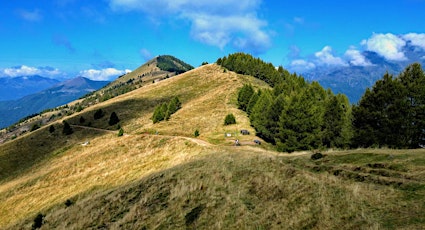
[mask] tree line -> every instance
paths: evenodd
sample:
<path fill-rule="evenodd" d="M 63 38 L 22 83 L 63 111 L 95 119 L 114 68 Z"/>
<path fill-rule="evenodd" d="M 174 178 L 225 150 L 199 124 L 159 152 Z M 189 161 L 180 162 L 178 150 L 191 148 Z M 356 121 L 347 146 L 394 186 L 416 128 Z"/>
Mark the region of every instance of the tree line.
<path fill-rule="evenodd" d="M 272 88 L 271 90 L 263 89 L 256 89 L 251 85 L 245 85 L 238 91 L 238 107 L 248 113 L 252 125 L 255 129 L 258 136 L 275 145 L 278 150 L 287 152 L 325 148 L 385 147 L 400 148 L 416 148 L 424 144 L 425 118 L 425 78 L 423 70 L 419 64 L 414 64 L 410 66 L 395 79 L 388 73 L 371 88 L 366 91 L 358 105 L 351 105 L 344 94 L 335 94 L 329 89 L 325 90 L 318 82 L 308 82 L 300 76 L 288 72 L 281 67 L 276 68 L 270 63 L 266 63 L 247 54 L 237 53 L 217 60 L 217 63 L 230 70 L 242 74 L 251 75 L 267 82 Z"/>

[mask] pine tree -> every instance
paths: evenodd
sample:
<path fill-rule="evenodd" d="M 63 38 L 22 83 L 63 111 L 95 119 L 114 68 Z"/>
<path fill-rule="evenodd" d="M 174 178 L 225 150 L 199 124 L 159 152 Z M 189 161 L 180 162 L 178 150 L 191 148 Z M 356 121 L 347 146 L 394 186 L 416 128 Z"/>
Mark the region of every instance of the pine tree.
<path fill-rule="evenodd" d="M 54 125 L 50 125 L 49 128 L 49 132 L 51 133 L 55 132 L 55 130 Z"/>
<path fill-rule="evenodd" d="M 403 87 L 403 92 L 404 102 L 402 106 L 401 110 L 404 110 L 406 116 L 404 118 L 406 129 L 405 135 L 407 142 L 408 147 L 412 148 L 416 148 L 420 146 L 425 144 L 425 132 L 424 134 L 425 126 L 425 74 L 420 64 L 418 63 L 414 63 L 406 68 L 400 75 L 398 79 L 401 83 Z"/>
<path fill-rule="evenodd" d="M 94 119 L 96 120 L 102 118 L 104 115 L 103 111 L 101 110 L 103 109 L 98 109 L 94 114 Z"/>
<path fill-rule="evenodd" d="M 82 125 L 85 121 L 85 118 L 82 116 L 80 116 L 79 121 Z"/>
<path fill-rule="evenodd" d="M 375 146 L 384 146 L 402 148 L 407 146 L 409 142 L 407 133 L 410 121 L 408 121 L 408 114 L 405 101 L 404 91 L 402 86 L 397 79 L 393 79 L 391 75 L 386 73 L 381 80 L 377 81 L 371 90 L 368 89 L 360 100 L 359 105 L 353 108 L 353 115 L 354 119 L 353 124 L 355 131 L 355 135 L 353 139 L 354 146 L 364 147 Z"/>
<path fill-rule="evenodd" d="M 260 89 L 257 93 L 253 93 L 253 94 L 250 99 L 246 109 L 247 114 L 250 115 L 252 111 L 253 107 L 254 107 L 258 100 L 260 95 L 261 95 L 261 91 Z"/>
<path fill-rule="evenodd" d="M 318 148 L 321 144 L 321 133 L 322 119 L 323 119 L 320 105 L 314 100 L 317 96 L 314 87 L 313 87 L 293 96 L 283 111 L 279 121 L 279 134 L 277 140 L 278 150 L 283 151 L 292 152 L 296 150 L 306 150 Z"/>
<path fill-rule="evenodd" d="M 69 124 L 65 121 L 63 121 L 63 129 L 62 133 L 66 135 L 69 135 L 73 133 L 73 130 Z"/>
<path fill-rule="evenodd" d="M 268 135 L 267 124 L 267 111 L 271 104 L 273 99 L 272 98 L 271 92 L 268 90 L 263 90 L 265 91 L 261 91 L 261 94 L 258 99 L 257 102 L 252 109 L 250 116 L 251 123 L 256 130 L 258 136 L 264 139 L 269 142 L 274 141 L 266 138 L 270 135 Z"/>
<path fill-rule="evenodd" d="M 167 110 L 165 116 L 165 120 L 168 120 L 172 114 L 173 114 L 181 108 L 181 103 L 178 98 L 179 97 L 175 97 L 168 103 L 167 108 Z"/>
<path fill-rule="evenodd" d="M 253 94 L 255 93 L 253 87 L 250 85 L 246 85 L 246 84 L 239 90 L 238 95 L 238 105 L 241 110 L 246 111 L 250 100 Z"/>
<path fill-rule="evenodd" d="M 114 112 L 112 112 L 110 116 L 110 118 L 108 124 L 111 126 L 116 124 L 120 121 L 116 113 Z"/>
<path fill-rule="evenodd" d="M 274 100 L 269 106 L 266 111 L 265 115 L 266 121 L 264 124 L 264 130 L 262 133 L 263 137 L 270 142 L 274 144 L 275 144 L 275 139 L 277 136 L 279 132 L 279 123 L 280 117 L 287 103 L 287 98 L 284 94 L 280 94 L 279 96 L 274 99 Z"/>
<path fill-rule="evenodd" d="M 344 147 L 348 147 L 350 140 L 351 135 L 350 132 L 350 126 L 351 122 L 350 117 L 350 106 L 348 102 L 348 99 L 345 95 L 339 94 L 337 95 L 330 95 L 328 100 L 325 105 L 324 119 L 322 137 L 323 145 L 329 148 L 333 148 L 335 147 L 339 148 Z"/>
<path fill-rule="evenodd" d="M 161 121 L 165 119 L 165 114 L 167 110 L 167 104 L 165 103 L 161 103 L 163 104 L 156 106 L 152 117 L 153 123 L 156 123 Z"/>

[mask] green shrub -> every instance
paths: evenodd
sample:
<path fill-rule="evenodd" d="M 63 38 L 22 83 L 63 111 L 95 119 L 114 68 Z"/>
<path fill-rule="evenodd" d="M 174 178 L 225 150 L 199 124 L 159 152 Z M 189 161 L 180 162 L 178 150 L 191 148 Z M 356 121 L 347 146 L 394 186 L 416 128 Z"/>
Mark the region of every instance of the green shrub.
<path fill-rule="evenodd" d="M 124 131 L 121 127 L 118 132 L 118 137 L 119 137 L 123 136 L 124 132 Z"/>
<path fill-rule="evenodd" d="M 52 124 L 49 128 L 49 132 L 52 133 L 56 130 L 55 129 L 53 125 Z"/>
<path fill-rule="evenodd" d="M 226 115 L 224 123 L 224 125 L 227 125 L 236 124 L 236 120 L 233 114 L 230 114 Z"/>
<path fill-rule="evenodd" d="M 197 137 L 200 135 L 199 131 L 197 128 L 194 133 L 194 136 Z"/>
<path fill-rule="evenodd" d="M 324 155 L 319 152 L 315 153 L 311 156 L 312 161 L 313 160 L 317 160 L 320 159 L 324 157 Z"/>

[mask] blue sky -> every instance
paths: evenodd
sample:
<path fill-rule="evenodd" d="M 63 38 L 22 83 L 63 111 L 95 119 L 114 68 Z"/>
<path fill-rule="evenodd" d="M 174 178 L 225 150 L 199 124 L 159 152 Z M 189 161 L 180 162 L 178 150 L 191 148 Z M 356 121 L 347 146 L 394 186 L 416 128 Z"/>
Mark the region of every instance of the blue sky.
<path fill-rule="evenodd" d="M 110 80 L 126 71 L 134 69 L 156 55 L 171 54 L 194 66 L 199 66 L 203 61 L 214 62 L 217 58 L 239 51 L 250 53 L 277 66 L 281 65 L 290 70 L 300 72 L 320 66 L 345 65 L 371 65 L 362 55 L 362 51 L 374 51 L 389 60 L 405 60 L 402 49 L 408 42 L 419 49 L 425 49 L 425 0 L 372 0 L 342 1 L 330 0 L 314 1 L 300 0 L 296 1 L 234 0 L 197 1 L 181 0 L 41 0 L 34 1 L 20 0 L 0 2 L 0 77 L 11 77 L 29 74 L 37 74 L 54 78 L 71 78 L 79 75 L 100 80 Z"/>

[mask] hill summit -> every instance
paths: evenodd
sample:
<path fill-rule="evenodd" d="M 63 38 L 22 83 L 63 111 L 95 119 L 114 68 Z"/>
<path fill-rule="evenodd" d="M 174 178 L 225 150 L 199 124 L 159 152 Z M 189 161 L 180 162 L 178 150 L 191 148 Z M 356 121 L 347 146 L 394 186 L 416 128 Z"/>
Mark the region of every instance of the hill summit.
<path fill-rule="evenodd" d="M 270 90 L 270 85 L 257 78 L 237 73 L 216 64 L 209 64 L 181 74 L 152 83 L 147 82 L 132 91 L 100 102 L 19 137 L 0 146 L 0 228 L 9 229 L 115 229 L 364 229 L 372 228 L 399 229 L 420 229 L 424 224 L 424 150 L 402 150 L 376 149 L 324 152 L 317 158 L 311 158 L 311 152 L 277 153 L 272 146 L 254 135 L 255 131 L 246 112 L 238 109 L 238 92 L 246 83 L 263 92 Z M 181 103 L 181 107 L 167 119 L 154 123 L 152 119 L 156 106 L 166 104 L 176 96 Z M 233 114 L 236 124 L 225 125 L 225 116 Z M 113 116 L 117 124 L 109 122 Z M 260 146 L 254 140 L 261 141 Z"/>

